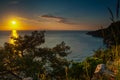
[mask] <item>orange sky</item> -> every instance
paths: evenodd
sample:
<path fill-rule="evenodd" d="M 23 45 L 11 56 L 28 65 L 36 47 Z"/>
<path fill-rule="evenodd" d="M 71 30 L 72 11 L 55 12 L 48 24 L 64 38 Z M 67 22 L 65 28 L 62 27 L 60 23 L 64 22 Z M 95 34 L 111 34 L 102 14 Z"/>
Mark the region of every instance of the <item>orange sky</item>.
<path fill-rule="evenodd" d="M 107 11 L 107 7 L 110 7 L 113 12 L 114 12 L 116 8 L 115 9 L 116 4 L 116 0 L 0 0 L 0 30 L 14 30 L 12 29 L 21 30 L 94 30 L 99 29 L 102 25 L 102 27 L 106 27 L 111 23 L 109 19 L 110 15 L 108 9 Z M 17 23 L 17 24 L 16 28 L 9 24 L 11 20 L 12 20 L 15 19 Z"/>
<path fill-rule="evenodd" d="M 61 23 L 62 19 L 59 17 L 41 17 L 34 19 L 32 19 L 20 17 L 17 16 L 17 17 L 8 18 L 8 20 L 4 20 L 3 26 L 2 24 L 0 30 L 15 30 L 13 29 L 18 30 L 85 30 L 89 29 L 87 30 L 92 30 L 92 28 L 90 29 L 89 25 L 87 26 L 83 24 L 84 25 L 80 24 L 69 23 L 65 22 L 66 23 L 62 22 Z M 14 21 L 12 20 L 16 21 L 16 26 L 12 25 L 11 21 Z"/>

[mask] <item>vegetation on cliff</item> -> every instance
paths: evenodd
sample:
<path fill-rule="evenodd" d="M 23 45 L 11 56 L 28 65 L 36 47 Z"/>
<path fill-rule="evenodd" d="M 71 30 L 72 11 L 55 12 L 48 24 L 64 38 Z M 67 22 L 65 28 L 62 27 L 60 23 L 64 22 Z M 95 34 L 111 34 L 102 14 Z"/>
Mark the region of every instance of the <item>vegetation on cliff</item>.
<path fill-rule="evenodd" d="M 98 37 L 103 38 L 105 45 L 106 43 L 109 48 L 111 45 L 119 45 L 120 43 L 120 35 L 119 37 L 120 33 L 120 21 L 116 21 L 116 22 L 109 24 L 111 25 L 107 28 L 102 29 L 94 31 L 93 31 L 86 33 L 95 37 Z"/>
<path fill-rule="evenodd" d="M 117 0 L 116 11 L 116 19 L 115 17 L 112 10 L 109 8 L 108 9 L 109 12 L 111 16 L 110 15 L 110 20 L 113 22 L 106 28 L 102 28 L 98 30 L 94 31 L 91 31 L 86 34 L 91 35 L 93 35 L 91 36 L 103 38 L 105 44 L 109 47 L 113 45 L 119 45 L 120 43 L 120 35 L 119 37 L 120 33 L 120 26 L 119 13 L 119 0 Z"/>

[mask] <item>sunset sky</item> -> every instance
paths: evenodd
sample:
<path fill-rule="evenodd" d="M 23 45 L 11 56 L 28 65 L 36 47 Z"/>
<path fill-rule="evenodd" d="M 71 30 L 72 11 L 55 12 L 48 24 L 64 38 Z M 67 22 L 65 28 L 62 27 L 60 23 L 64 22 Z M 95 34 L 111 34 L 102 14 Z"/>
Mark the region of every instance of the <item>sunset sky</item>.
<path fill-rule="evenodd" d="M 107 7 L 110 7 L 115 13 L 116 4 L 116 0 L 0 0 L 0 30 L 11 30 L 12 28 L 11 24 L 10 26 L 10 21 L 15 20 L 16 20 L 17 24 L 17 30 L 92 30 L 99 29 L 101 26 L 106 27 L 110 24 L 111 20 L 110 22 L 109 18 L 110 17 Z"/>

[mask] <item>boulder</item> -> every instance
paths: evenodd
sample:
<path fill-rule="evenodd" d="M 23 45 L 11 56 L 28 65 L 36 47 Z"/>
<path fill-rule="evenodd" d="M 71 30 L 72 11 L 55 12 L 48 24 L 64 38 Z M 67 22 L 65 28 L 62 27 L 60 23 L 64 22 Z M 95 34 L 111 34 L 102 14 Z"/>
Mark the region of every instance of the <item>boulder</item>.
<path fill-rule="evenodd" d="M 111 71 L 107 69 L 105 64 L 98 64 L 95 70 L 92 80 L 102 80 L 100 79 L 107 80 L 115 80 L 115 77 L 114 72 Z"/>
<path fill-rule="evenodd" d="M 96 74 L 97 73 L 103 73 L 105 70 L 105 64 L 98 64 L 96 68 L 94 73 Z"/>

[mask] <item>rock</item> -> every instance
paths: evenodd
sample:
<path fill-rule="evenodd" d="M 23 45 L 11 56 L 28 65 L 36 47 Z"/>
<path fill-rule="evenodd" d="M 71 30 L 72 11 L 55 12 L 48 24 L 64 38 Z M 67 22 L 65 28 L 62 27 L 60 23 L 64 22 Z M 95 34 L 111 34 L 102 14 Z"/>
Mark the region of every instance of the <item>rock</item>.
<path fill-rule="evenodd" d="M 97 73 L 103 73 L 105 70 L 105 64 L 98 64 L 96 68 L 94 73 L 96 74 Z"/>
<path fill-rule="evenodd" d="M 93 76 L 91 80 L 102 80 L 100 79 L 105 80 L 115 80 L 115 76 L 114 73 L 106 68 L 105 64 L 98 64 L 96 68 Z"/>

